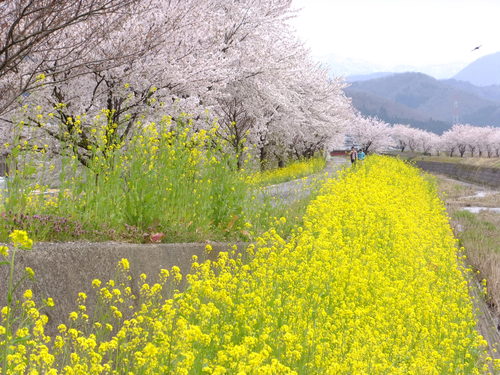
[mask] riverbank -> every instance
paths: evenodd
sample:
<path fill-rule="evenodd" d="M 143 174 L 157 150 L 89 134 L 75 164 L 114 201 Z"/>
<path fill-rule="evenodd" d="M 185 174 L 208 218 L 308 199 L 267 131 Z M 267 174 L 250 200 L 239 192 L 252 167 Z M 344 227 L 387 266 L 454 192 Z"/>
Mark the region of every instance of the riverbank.
<path fill-rule="evenodd" d="M 470 285 L 471 292 L 476 295 L 476 307 L 478 311 L 478 328 L 483 336 L 487 339 L 490 349 L 490 355 L 494 358 L 499 358 L 500 348 L 500 337 L 498 328 L 500 323 L 500 215 L 498 211 L 500 207 L 500 191 L 495 189 L 451 179 L 445 176 L 436 176 L 437 186 L 441 197 L 445 202 L 454 232 L 464 250 L 467 257 L 467 263 L 473 268 L 475 281 Z"/>
<path fill-rule="evenodd" d="M 500 168 L 483 167 L 465 164 L 432 161 L 416 160 L 414 162 L 416 166 L 426 171 L 443 175 L 459 180 L 489 186 L 495 188 L 500 188 Z"/>

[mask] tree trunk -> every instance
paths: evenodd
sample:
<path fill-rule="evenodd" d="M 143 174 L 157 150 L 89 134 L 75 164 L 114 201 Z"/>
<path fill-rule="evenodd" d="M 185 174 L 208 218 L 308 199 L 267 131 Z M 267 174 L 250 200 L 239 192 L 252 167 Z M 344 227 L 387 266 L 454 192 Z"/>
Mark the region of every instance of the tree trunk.
<path fill-rule="evenodd" d="M 262 172 L 265 168 L 266 161 L 267 157 L 267 150 L 265 146 L 263 146 L 259 148 L 261 149 L 260 150 L 259 154 L 260 168 Z"/>
<path fill-rule="evenodd" d="M 237 154 L 237 169 L 240 170 L 242 169 L 243 165 L 243 153 L 241 152 Z"/>

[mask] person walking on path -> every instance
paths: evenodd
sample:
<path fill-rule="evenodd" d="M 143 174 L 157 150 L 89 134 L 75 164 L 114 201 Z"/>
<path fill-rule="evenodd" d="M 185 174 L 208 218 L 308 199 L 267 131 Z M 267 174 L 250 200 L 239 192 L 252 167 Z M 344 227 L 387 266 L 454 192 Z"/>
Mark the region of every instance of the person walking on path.
<path fill-rule="evenodd" d="M 358 155 L 356 150 L 354 146 L 350 149 L 352 150 L 349 152 L 351 163 L 352 164 L 354 164 L 358 158 Z"/>
<path fill-rule="evenodd" d="M 363 150 L 364 149 L 359 149 L 358 153 L 357 151 L 357 156 L 358 160 L 362 161 L 363 160 L 364 160 L 366 155 L 365 154 Z"/>

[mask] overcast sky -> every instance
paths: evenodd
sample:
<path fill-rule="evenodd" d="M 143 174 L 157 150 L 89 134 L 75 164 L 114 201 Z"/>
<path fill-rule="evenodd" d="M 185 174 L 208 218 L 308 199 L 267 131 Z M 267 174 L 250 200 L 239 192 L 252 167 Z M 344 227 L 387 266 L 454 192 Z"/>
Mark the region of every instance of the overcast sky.
<path fill-rule="evenodd" d="M 333 54 L 343 57 L 365 60 L 372 63 L 388 65 L 397 65 L 401 64 L 415 66 L 464 62 L 470 62 L 486 54 L 500 51 L 500 0 L 293 0 L 293 6 L 302 9 L 292 23 L 296 27 L 298 34 L 306 43 L 316 57 Z M 483 45 L 480 49 L 472 52 L 473 47 Z"/>

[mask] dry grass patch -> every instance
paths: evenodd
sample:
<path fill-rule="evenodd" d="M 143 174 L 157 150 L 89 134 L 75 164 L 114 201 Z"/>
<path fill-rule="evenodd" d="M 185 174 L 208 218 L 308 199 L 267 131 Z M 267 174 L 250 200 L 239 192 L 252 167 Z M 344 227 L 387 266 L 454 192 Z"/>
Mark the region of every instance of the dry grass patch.
<path fill-rule="evenodd" d="M 456 235 L 461 240 L 461 245 L 465 248 L 469 263 L 478 273 L 478 278 L 487 280 L 487 301 L 495 315 L 500 321 L 500 214 L 488 211 L 481 211 L 477 214 L 470 213 L 462 208 L 471 206 L 484 207 L 500 207 L 500 191 L 487 190 L 480 187 L 452 180 L 445 177 L 439 176 L 436 178 L 441 198 L 446 202 L 448 212 L 452 220 Z M 477 194 L 482 192 L 486 194 Z"/>
<path fill-rule="evenodd" d="M 478 272 L 479 279 L 487 279 L 487 288 L 488 292 L 487 299 L 490 305 L 493 309 L 497 318 L 500 318 L 500 214 L 482 211 L 478 214 L 474 214 L 462 210 L 458 210 L 450 213 L 459 230 L 457 234 L 463 247 L 465 248 L 469 262 Z"/>
<path fill-rule="evenodd" d="M 412 160 L 434 161 L 438 162 L 442 162 L 463 164 L 476 166 L 481 167 L 500 168 L 500 158 L 496 157 L 492 158 L 488 158 L 470 157 L 460 157 L 438 156 L 427 156 L 419 155 L 412 158 Z"/>

